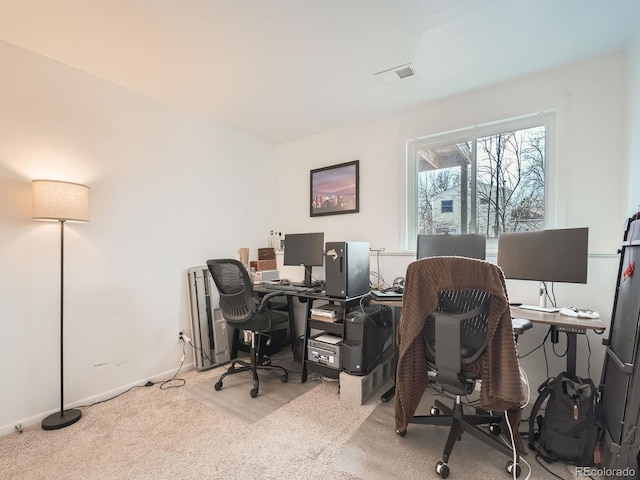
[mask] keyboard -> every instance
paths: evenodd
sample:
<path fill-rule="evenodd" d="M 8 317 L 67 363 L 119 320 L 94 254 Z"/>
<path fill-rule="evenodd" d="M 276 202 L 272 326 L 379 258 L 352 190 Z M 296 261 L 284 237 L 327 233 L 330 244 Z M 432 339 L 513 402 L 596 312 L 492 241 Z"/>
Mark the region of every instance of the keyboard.
<path fill-rule="evenodd" d="M 391 300 L 401 300 L 403 297 L 403 293 L 393 290 L 383 291 L 376 289 L 372 289 L 370 292 L 373 297 L 380 300 L 384 299 Z"/>
<path fill-rule="evenodd" d="M 264 284 L 265 287 L 270 290 L 290 291 L 293 292 L 301 292 L 308 291 L 312 290 L 312 287 L 302 286 L 296 285 Z"/>
<path fill-rule="evenodd" d="M 523 309 L 537 311 L 548 313 L 555 313 L 560 311 L 560 308 L 552 307 L 542 307 L 534 305 L 521 305 L 517 308 Z"/>

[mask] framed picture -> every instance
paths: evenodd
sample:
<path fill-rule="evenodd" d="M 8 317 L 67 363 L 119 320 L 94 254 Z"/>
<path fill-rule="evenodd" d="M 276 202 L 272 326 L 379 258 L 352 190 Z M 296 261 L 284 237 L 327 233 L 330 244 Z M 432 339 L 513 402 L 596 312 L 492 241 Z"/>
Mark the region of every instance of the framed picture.
<path fill-rule="evenodd" d="M 310 171 L 310 217 L 319 216 L 352 213 L 359 213 L 359 160 L 349 162 L 316 169 Z"/>

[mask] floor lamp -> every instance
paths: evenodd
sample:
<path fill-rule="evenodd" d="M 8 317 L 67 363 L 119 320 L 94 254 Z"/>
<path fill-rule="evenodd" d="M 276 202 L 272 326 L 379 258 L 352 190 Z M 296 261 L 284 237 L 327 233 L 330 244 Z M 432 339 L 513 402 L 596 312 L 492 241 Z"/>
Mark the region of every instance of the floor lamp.
<path fill-rule="evenodd" d="M 60 411 L 46 417 L 42 422 L 42 428 L 46 430 L 53 430 L 66 427 L 78 421 L 83 413 L 77 409 L 64 410 L 64 370 L 63 366 L 64 358 L 63 326 L 64 312 L 64 226 L 67 221 L 74 221 L 89 222 L 89 188 L 83 185 L 67 182 L 48 180 L 32 180 L 32 216 L 34 220 L 54 220 L 60 222 Z"/>

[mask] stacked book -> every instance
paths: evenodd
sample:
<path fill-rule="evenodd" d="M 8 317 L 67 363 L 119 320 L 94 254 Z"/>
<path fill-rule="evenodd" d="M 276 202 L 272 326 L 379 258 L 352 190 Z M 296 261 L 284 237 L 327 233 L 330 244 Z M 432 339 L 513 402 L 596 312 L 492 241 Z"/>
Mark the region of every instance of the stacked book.
<path fill-rule="evenodd" d="M 342 320 L 343 314 L 343 309 L 340 305 L 326 304 L 311 308 L 310 313 L 311 319 L 329 322 L 334 322 Z"/>

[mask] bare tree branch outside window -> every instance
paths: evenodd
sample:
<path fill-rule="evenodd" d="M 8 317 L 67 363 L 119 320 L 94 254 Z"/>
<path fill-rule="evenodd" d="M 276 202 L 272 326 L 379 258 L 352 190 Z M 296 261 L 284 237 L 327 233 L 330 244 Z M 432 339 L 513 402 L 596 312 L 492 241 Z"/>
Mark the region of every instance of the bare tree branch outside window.
<path fill-rule="evenodd" d="M 448 146 L 421 150 L 417 159 L 418 183 L 418 233 L 439 233 L 447 231 L 454 233 L 476 232 L 485 234 L 490 238 L 497 238 L 500 232 L 544 229 L 545 181 L 545 127 L 537 127 L 499 133 Z M 454 204 L 452 211 L 441 211 L 441 201 Z"/>

